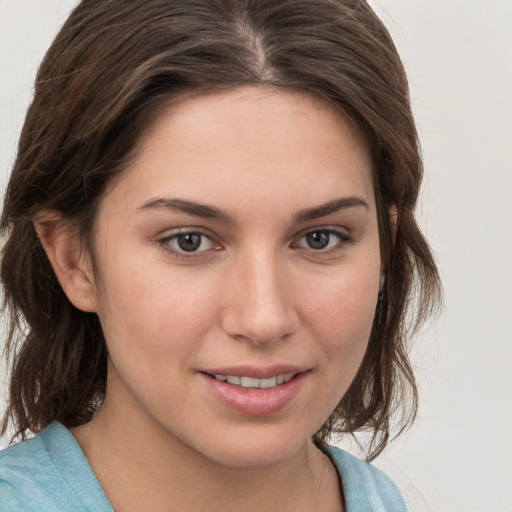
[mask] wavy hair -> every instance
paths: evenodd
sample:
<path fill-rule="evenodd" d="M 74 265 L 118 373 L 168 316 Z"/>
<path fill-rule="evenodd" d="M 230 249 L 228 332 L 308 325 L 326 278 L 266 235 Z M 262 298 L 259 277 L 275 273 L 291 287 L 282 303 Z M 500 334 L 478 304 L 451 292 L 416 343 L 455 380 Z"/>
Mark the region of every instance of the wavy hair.
<path fill-rule="evenodd" d="M 408 355 L 409 337 L 440 304 L 440 282 L 431 251 L 416 222 L 414 213 L 423 172 L 422 161 L 403 66 L 388 32 L 365 0 L 85 0 L 77 5 L 57 35 L 38 70 L 33 101 L 26 116 L 0 222 L 3 245 L 0 275 L 4 288 L 4 304 L 10 320 L 6 352 L 11 371 L 8 406 L 2 423 L 2 434 L 12 423 L 16 437 L 23 438 L 57 420 L 70 427 L 86 423 L 100 406 L 105 393 L 108 352 L 98 316 L 76 309 L 65 296 L 34 230 L 33 219 L 42 209 L 56 210 L 73 225 L 81 239 L 88 243 L 98 207 L 108 182 L 125 168 L 142 133 L 165 106 L 190 92 L 205 92 L 258 84 L 303 91 L 320 98 L 352 120 L 367 140 L 373 159 L 373 177 L 378 215 L 380 244 L 385 280 L 366 353 L 353 384 L 315 438 L 320 443 L 333 433 L 372 432 L 367 452 L 372 459 L 383 449 L 390 437 L 414 420 L 417 408 L 417 391 Z M 389 211 L 396 212 L 396 233 L 392 228 Z"/>

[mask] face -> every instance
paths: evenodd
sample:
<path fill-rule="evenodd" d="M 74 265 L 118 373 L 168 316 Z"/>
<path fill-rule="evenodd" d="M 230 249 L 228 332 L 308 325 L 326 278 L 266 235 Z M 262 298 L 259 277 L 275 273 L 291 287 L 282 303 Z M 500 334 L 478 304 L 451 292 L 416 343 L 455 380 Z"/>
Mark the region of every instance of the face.
<path fill-rule="evenodd" d="M 363 358 L 375 312 L 380 271 L 379 241 L 369 154 L 365 144 L 350 123 L 319 100 L 304 94 L 260 88 L 246 88 L 185 99 L 165 110 L 142 139 L 135 161 L 113 184 L 101 202 L 94 234 L 96 270 L 95 308 L 103 326 L 111 360 L 103 416 L 159 435 L 174 445 L 215 462 L 238 467 L 258 467 L 278 463 L 295 455 L 330 415 L 350 385 Z"/>

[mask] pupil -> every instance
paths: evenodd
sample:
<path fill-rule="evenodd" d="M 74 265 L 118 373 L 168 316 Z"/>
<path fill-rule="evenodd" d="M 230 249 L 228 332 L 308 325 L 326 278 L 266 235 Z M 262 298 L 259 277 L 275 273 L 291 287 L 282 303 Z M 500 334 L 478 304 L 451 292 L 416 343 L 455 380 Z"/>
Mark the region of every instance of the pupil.
<path fill-rule="evenodd" d="M 195 251 L 200 247 L 201 243 L 201 235 L 197 233 L 188 233 L 179 236 L 177 241 L 179 246 L 181 250 L 189 252 Z"/>
<path fill-rule="evenodd" d="M 329 236 L 327 233 L 319 231 L 321 232 L 313 232 L 306 235 L 307 242 L 310 247 L 314 249 L 322 249 L 326 247 L 329 243 Z"/>

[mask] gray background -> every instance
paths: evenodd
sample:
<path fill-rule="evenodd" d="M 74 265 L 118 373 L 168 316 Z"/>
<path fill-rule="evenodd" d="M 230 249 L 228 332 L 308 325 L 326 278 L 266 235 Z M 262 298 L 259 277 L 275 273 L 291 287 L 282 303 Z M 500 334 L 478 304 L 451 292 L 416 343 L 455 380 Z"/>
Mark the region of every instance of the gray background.
<path fill-rule="evenodd" d="M 411 430 L 394 443 L 377 461 L 398 483 L 412 512 L 512 512 L 512 97 L 512 1 L 506 0 L 371 0 L 395 39 L 409 73 L 413 103 L 422 140 L 427 174 L 419 211 L 422 225 L 436 252 L 445 286 L 446 307 L 439 321 L 416 340 L 413 356 L 420 386 L 421 406 L 418 420 Z M 16 141 L 31 94 L 36 68 L 51 40 L 74 4 L 73 0 L 0 0 L 0 186 L 4 185 L 15 154 Z M 0 394 L 5 390 L 6 371 L 0 373 Z"/>

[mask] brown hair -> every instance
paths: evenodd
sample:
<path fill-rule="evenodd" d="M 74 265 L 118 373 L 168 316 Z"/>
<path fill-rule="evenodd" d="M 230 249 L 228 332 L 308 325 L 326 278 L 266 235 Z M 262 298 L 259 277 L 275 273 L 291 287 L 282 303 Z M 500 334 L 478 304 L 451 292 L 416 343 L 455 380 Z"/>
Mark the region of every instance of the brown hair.
<path fill-rule="evenodd" d="M 398 416 L 396 433 L 415 418 L 417 393 L 406 345 L 410 335 L 439 304 L 439 280 L 432 254 L 415 221 L 414 210 L 422 177 L 421 159 L 404 70 L 387 30 L 364 0 L 83 0 L 73 11 L 52 44 L 38 71 L 34 98 L 26 116 L 16 160 L 8 188 L 0 227 L 5 239 L 1 269 L 5 301 L 11 320 L 6 352 L 12 366 L 9 404 L 3 421 L 2 434 L 11 421 L 19 438 L 38 431 L 57 419 L 69 428 L 88 422 L 103 400 L 106 385 L 107 350 L 98 316 L 76 309 L 65 296 L 34 230 L 33 217 L 43 209 L 55 209 L 71 222 L 87 244 L 101 196 L 110 180 L 125 167 L 137 140 L 156 114 L 172 100 L 190 91 L 209 91 L 253 84 L 264 84 L 308 92 L 323 99 L 350 118 L 365 136 L 372 151 L 382 257 L 386 278 L 365 357 L 353 384 L 315 439 L 322 442 L 331 432 L 371 431 L 370 451 L 372 458 L 382 450 L 392 433 L 392 416 Z M 398 219 L 394 241 L 389 212 L 394 205 Z"/>

